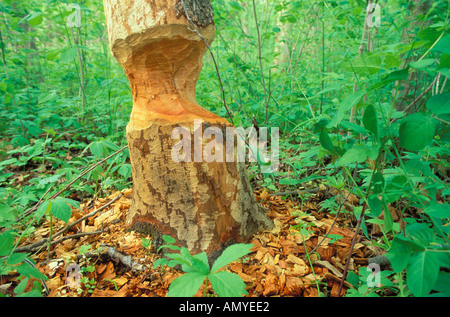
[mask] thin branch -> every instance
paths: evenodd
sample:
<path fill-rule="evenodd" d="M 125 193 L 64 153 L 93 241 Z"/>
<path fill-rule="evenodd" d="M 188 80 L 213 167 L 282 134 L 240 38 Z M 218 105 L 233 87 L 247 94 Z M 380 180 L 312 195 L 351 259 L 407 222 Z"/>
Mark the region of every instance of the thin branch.
<path fill-rule="evenodd" d="M 55 198 L 57 197 L 69 188 L 78 180 L 85 175 L 103 163 L 107 160 L 121 152 L 127 148 L 128 148 L 128 144 L 107 157 L 85 169 L 84 171 L 68 184 L 61 190 L 50 197 L 50 200 Z M 42 197 L 37 204 L 31 208 L 24 212 L 20 219 L 22 219 L 27 216 L 34 211 L 40 206 L 42 202 Z"/>
<path fill-rule="evenodd" d="M 84 216 L 71 224 L 66 226 L 65 228 L 54 234 L 52 238 L 55 238 L 61 235 L 67 231 L 71 228 L 80 223 L 86 219 L 93 216 L 102 210 L 106 208 L 122 197 L 122 193 L 109 202 L 101 207 Z M 48 237 L 30 245 L 16 248 L 14 252 L 30 252 L 36 249 L 45 244 L 48 240 Z M 66 237 L 62 240 L 56 240 L 51 243 L 52 245 L 60 242 L 70 238 L 75 238 L 80 236 L 76 234 L 74 235 L 70 235 Z"/>
<path fill-rule="evenodd" d="M 259 28 L 256 9 L 255 0 L 253 0 L 253 8 L 255 23 L 256 28 L 257 32 L 258 44 L 258 56 L 260 69 L 263 88 L 264 92 L 265 110 L 265 119 L 264 124 L 268 124 L 268 104 L 267 91 L 265 83 L 263 67 L 262 62 L 262 55 L 261 48 L 262 50 L 261 43 L 261 36 Z"/>
<path fill-rule="evenodd" d="M 324 236 L 322 240 L 316 245 L 310 253 L 312 253 L 316 250 L 318 249 L 318 248 L 325 240 L 331 232 L 337 220 L 340 213 L 341 209 L 349 197 L 351 193 L 350 191 L 347 195 L 347 196 L 340 205 L 332 223 L 328 231 Z"/>
<path fill-rule="evenodd" d="M 412 102 L 403 110 L 403 112 L 407 112 L 409 109 L 410 108 L 416 104 L 421 98 L 433 88 L 435 83 L 438 78 L 437 76 L 436 76 L 432 83 L 421 93 L 423 94 L 421 94 Z M 391 120 L 391 124 L 392 123 L 399 119 L 397 118 L 395 118 Z"/>

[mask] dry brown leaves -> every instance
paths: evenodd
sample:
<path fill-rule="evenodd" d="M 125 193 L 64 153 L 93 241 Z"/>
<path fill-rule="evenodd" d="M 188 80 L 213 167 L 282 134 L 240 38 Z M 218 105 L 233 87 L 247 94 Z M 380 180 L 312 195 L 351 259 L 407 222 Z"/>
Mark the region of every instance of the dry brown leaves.
<path fill-rule="evenodd" d="M 255 196 L 262 206 L 268 209 L 268 215 L 274 221 L 275 227 L 271 232 L 262 232 L 254 237 L 252 253 L 243 259 L 230 264 L 227 269 L 239 275 L 247 285 L 248 296 L 318 296 L 319 291 L 329 296 L 336 296 L 353 235 L 352 230 L 334 225 L 330 231 L 334 216 L 319 213 L 317 206 L 314 202 L 303 204 L 303 210 L 296 204 L 271 195 L 265 191 L 257 191 Z M 53 247 L 50 256 L 51 260 L 47 260 L 47 252 L 45 247 L 33 257 L 41 271 L 49 277 L 47 283 L 51 296 L 134 297 L 142 296 L 161 297 L 166 295 L 171 281 L 183 273 L 168 267 L 153 269 L 153 262 L 160 256 L 142 246 L 142 238 L 147 238 L 138 233 L 125 231 L 123 223 L 126 213 L 131 203 L 131 189 L 122 191 L 123 196 L 106 209 L 69 230 L 65 235 L 83 232 L 91 232 L 103 229 L 103 233 L 67 240 Z M 125 256 L 131 255 L 133 259 L 147 268 L 142 271 L 133 271 L 118 261 L 104 256 L 82 256 L 79 250 L 82 245 L 91 245 L 90 252 L 105 245 L 112 246 Z M 74 210 L 69 224 L 107 203 L 121 193 L 117 192 L 109 197 L 90 202 L 82 206 L 81 210 Z M 83 276 L 92 283 L 86 283 L 77 288 L 68 286 L 71 272 L 65 269 L 71 262 L 84 269 Z M 349 268 L 357 272 L 360 265 L 367 265 L 367 255 L 370 251 L 359 241 L 355 248 Z M 28 245 L 48 236 L 50 227 L 46 224 L 36 230 L 34 237 L 25 241 L 22 245 Z M 304 236 L 294 226 L 304 224 L 309 232 L 309 236 Z M 339 240 L 323 239 L 329 230 L 330 234 L 342 236 Z M 55 230 L 63 229 L 65 224 L 60 222 L 54 222 Z M 9 277 L 13 285 L 17 283 L 17 275 Z M 322 239 L 321 245 L 311 252 Z M 208 292 L 213 293 L 209 285 Z M 200 289 L 198 295 L 202 294 Z"/>

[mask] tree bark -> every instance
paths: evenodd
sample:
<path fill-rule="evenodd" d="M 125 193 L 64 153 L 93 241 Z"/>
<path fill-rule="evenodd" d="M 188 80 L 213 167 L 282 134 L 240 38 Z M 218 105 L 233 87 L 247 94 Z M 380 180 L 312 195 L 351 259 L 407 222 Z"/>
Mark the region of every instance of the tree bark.
<path fill-rule="evenodd" d="M 271 228 L 273 224 L 255 200 L 244 163 L 236 161 L 236 136 L 224 136 L 226 130 L 234 127 L 228 121 L 203 108 L 196 102 L 195 89 L 202 66 L 202 60 L 207 48 L 205 41 L 211 45 L 215 35 L 212 8 L 209 0 L 107 0 L 103 0 L 111 51 L 128 77 L 133 98 L 133 108 L 126 132 L 132 166 L 133 184 L 133 200 L 126 219 L 127 227 L 153 234 L 156 246 L 160 243 L 160 235 L 167 234 L 176 239 L 178 245 L 186 247 L 192 252 L 206 251 L 208 255 L 218 254 L 227 245 L 237 242 L 246 242 L 258 231 Z M 221 145 L 233 141 L 233 163 L 228 153 L 220 152 Z M 184 9 L 195 26 L 186 17 Z M 195 29 L 202 35 L 203 39 L 196 33 Z"/>

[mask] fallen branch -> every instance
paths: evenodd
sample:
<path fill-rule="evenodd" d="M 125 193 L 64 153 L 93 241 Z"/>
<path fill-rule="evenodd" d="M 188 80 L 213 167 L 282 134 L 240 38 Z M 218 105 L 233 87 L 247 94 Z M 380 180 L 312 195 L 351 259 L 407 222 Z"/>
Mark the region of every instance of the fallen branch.
<path fill-rule="evenodd" d="M 54 245 L 62 242 L 69 239 L 82 237 L 85 236 L 90 235 L 99 234 L 103 232 L 103 230 L 98 230 L 93 232 L 79 233 L 62 237 L 60 239 L 52 241 L 50 245 Z M 35 243 L 34 244 L 22 247 L 16 248 L 14 252 L 32 252 L 35 250 L 39 248 L 49 240 L 45 238 Z"/>
<path fill-rule="evenodd" d="M 84 216 L 71 224 L 68 225 L 63 229 L 53 235 L 53 239 L 61 235 L 82 221 L 95 215 L 102 210 L 109 206 L 116 201 L 122 197 L 122 193 L 109 202 L 101 207 Z M 48 242 L 48 238 L 43 239 L 30 245 L 16 248 L 14 252 L 31 252 L 35 250 Z M 75 235 L 70 235 L 54 241 L 50 244 L 52 245 L 63 241 L 68 239 L 73 238 L 81 237 L 83 235 L 77 234 L 73 234 Z M 94 232 L 82 234 L 84 235 L 101 233 L 103 231 L 96 231 Z"/>
<path fill-rule="evenodd" d="M 121 152 L 127 148 L 128 148 L 128 144 L 107 157 L 96 163 L 87 168 L 79 175 L 62 189 L 50 197 L 50 200 L 55 198 L 57 197 L 72 186 L 75 182 L 88 173 L 107 160 Z M 20 220 L 27 216 L 37 209 L 42 203 L 43 201 L 43 197 L 47 194 L 49 190 L 44 194 L 44 195 L 38 202 L 38 203 L 26 211 L 21 215 L 19 220 Z"/>
<path fill-rule="evenodd" d="M 300 196 L 301 195 L 314 193 L 313 194 L 320 192 L 318 191 L 321 191 L 320 188 L 313 188 L 315 189 L 301 190 L 287 191 L 281 192 L 277 192 L 269 195 L 272 196 L 281 196 L 292 195 L 296 195 Z"/>
<path fill-rule="evenodd" d="M 82 254 L 78 254 L 76 257 L 77 261 L 83 258 L 88 258 L 106 256 L 113 260 L 117 260 L 125 266 L 133 271 L 142 272 L 146 270 L 146 266 L 139 263 L 134 260 L 131 255 L 125 255 L 117 251 L 116 247 L 109 246 L 105 244 L 101 244 L 99 250 L 87 252 Z M 59 261 L 65 261 L 62 259 L 54 259 L 42 262 L 42 264 L 47 264 L 48 262 Z"/>

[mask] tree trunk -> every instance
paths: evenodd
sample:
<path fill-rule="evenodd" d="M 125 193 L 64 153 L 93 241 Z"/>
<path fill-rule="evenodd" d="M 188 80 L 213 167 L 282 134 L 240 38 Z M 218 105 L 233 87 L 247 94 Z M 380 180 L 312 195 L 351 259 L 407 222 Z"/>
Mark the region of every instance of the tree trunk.
<path fill-rule="evenodd" d="M 244 162 L 236 162 L 236 135 L 223 135 L 234 127 L 229 122 L 198 105 L 195 98 L 195 88 L 202 66 L 202 60 L 207 48 L 205 41 L 211 44 L 215 35 L 212 7 L 209 0 L 152 0 L 103 0 L 111 51 L 128 77 L 133 97 L 133 108 L 126 131 L 132 167 L 133 183 L 133 200 L 126 219 L 126 226 L 137 230 L 152 233 L 157 246 L 160 242 L 161 234 L 167 234 L 176 239 L 178 245 L 186 247 L 192 252 L 206 251 L 208 255 L 216 255 L 227 245 L 237 242 L 245 242 L 258 231 L 271 228 L 273 224 L 255 200 L 248 178 Z M 233 154 L 223 152 L 223 145 L 233 142 Z M 196 25 L 192 26 L 184 12 L 185 7 L 188 16 Z"/>

